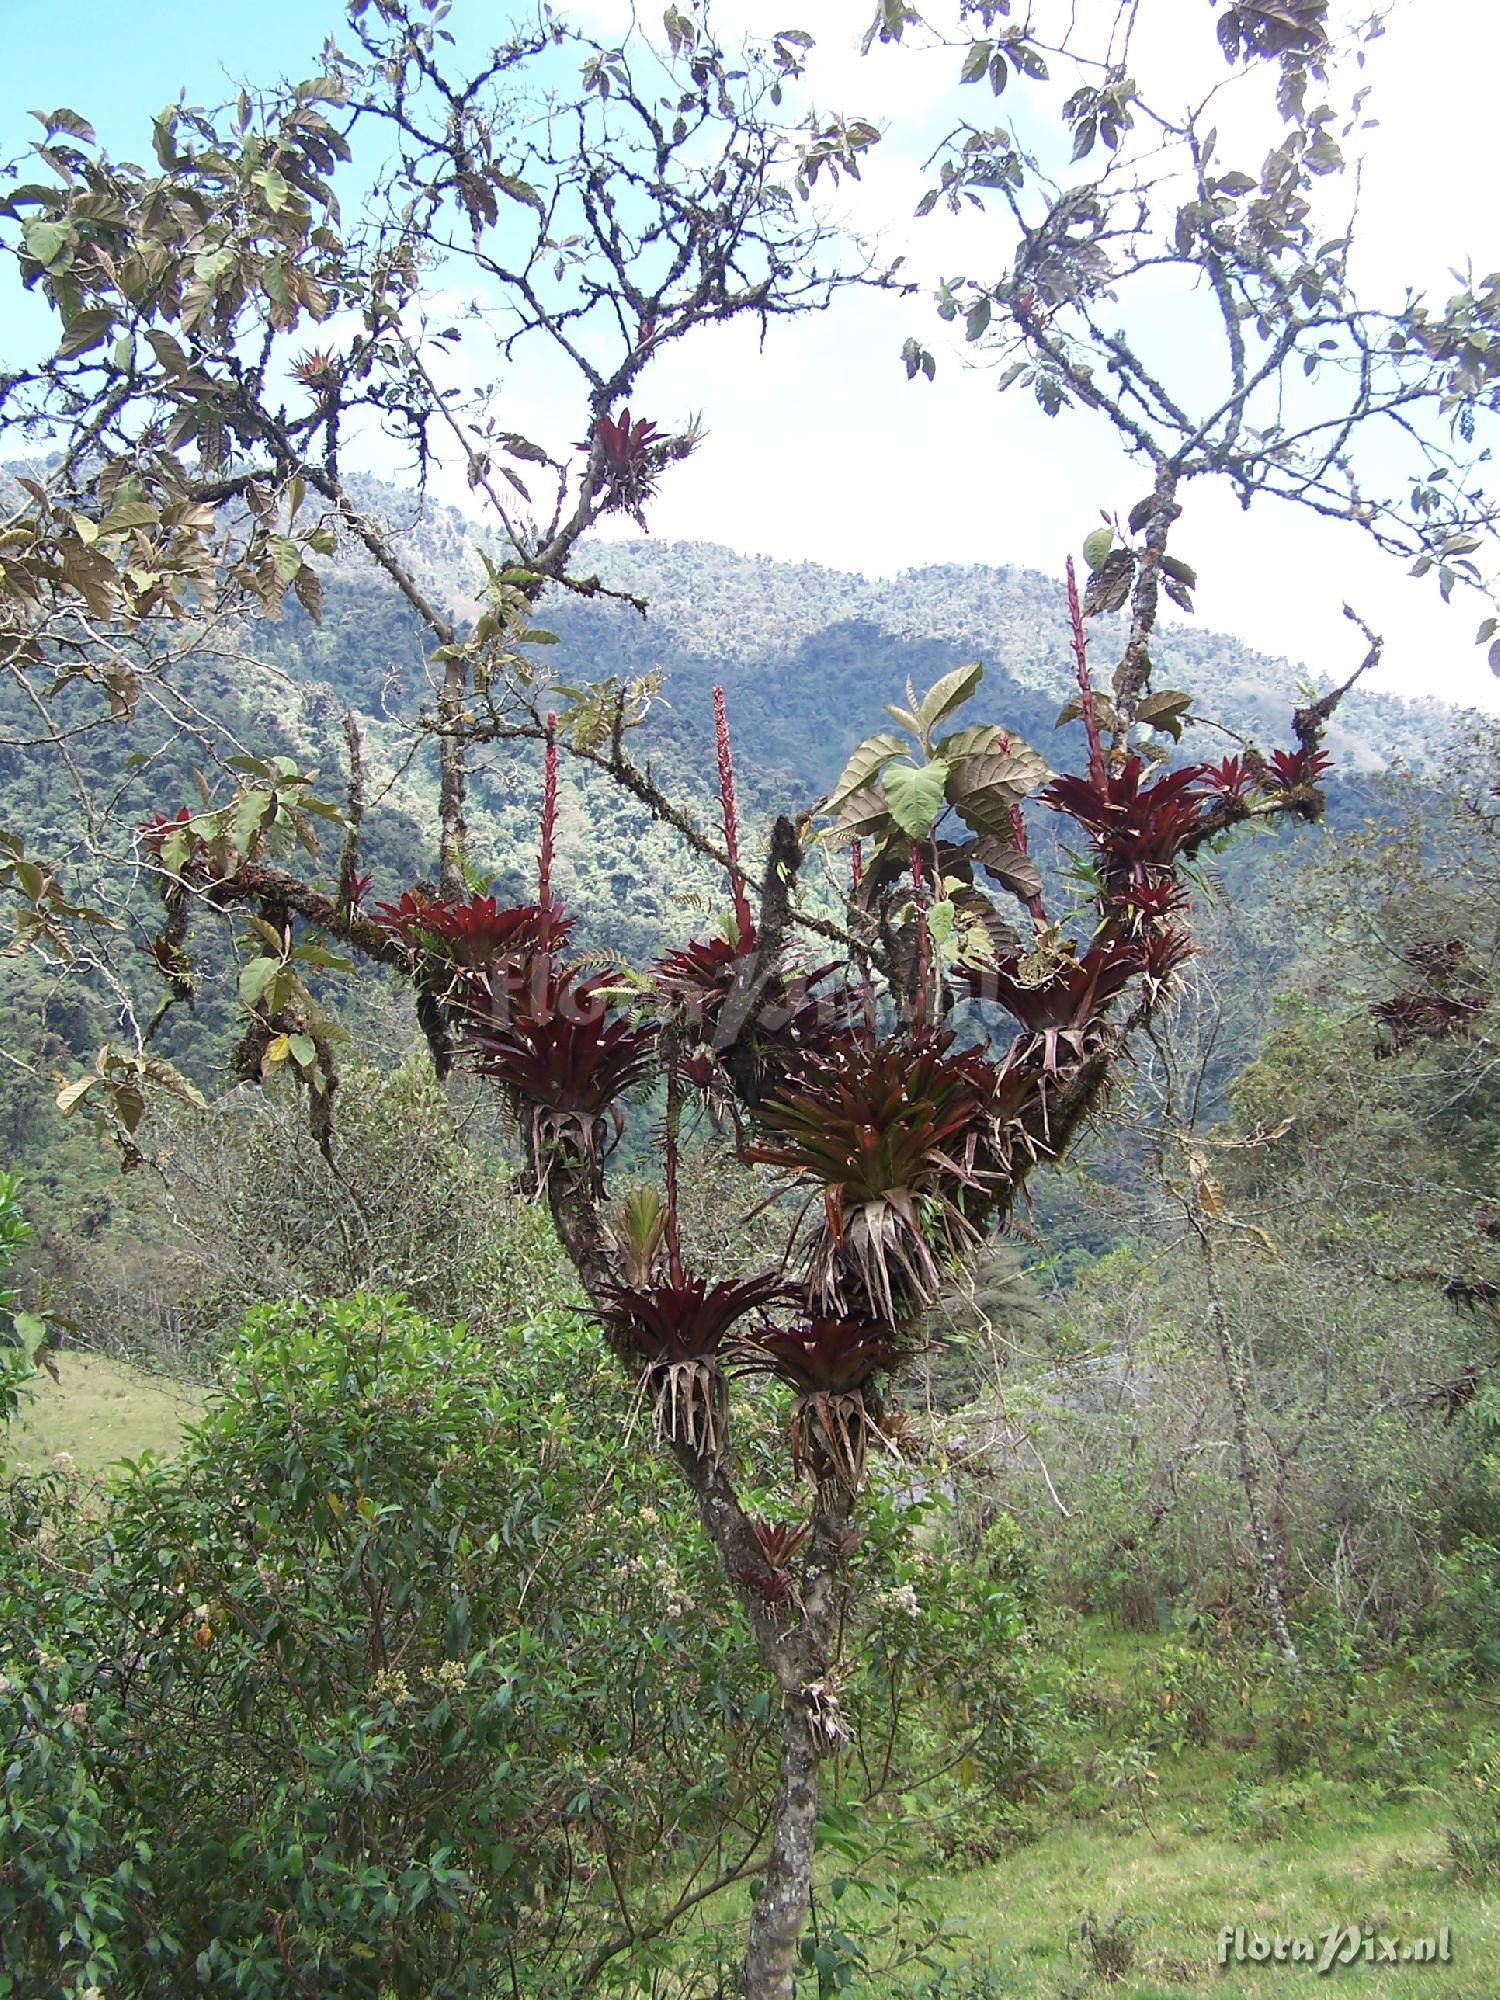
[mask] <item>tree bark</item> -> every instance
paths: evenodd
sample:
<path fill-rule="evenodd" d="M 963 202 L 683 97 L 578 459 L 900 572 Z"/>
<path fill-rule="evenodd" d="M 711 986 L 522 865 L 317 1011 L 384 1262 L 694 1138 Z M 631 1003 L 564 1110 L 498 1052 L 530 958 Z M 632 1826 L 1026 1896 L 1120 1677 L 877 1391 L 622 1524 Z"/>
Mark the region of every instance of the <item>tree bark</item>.
<path fill-rule="evenodd" d="M 773 1835 L 769 1861 L 752 1913 L 744 1967 L 746 2000 L 793 2000 L 799 1941 L 809 1908 L 819 1796 L 819 1733 L 808 1698 L 794 1689 L 783 1695 L 780 1771 L 773 1817 Z"/>

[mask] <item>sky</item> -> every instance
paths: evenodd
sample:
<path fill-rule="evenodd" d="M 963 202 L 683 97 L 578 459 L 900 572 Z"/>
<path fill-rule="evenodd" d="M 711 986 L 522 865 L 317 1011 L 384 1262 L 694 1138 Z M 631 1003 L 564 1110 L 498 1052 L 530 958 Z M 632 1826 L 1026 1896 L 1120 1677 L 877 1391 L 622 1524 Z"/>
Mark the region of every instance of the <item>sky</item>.
<path fill-rule="evenodd" d="M 774 328 L 763 352 L 749 327 L 716 328 L 673 352 L 669 373 L 647 379 L 652 415 L 667 422 L 701 409 L 708 438 L 699 453 L 665 479 L 650 518 L 659 539 L 709 539 L 745 552 L 884 575 L 933 563 L 1019 563 L 1056 574 L 1104 509 L 1125 511 L 1142 493 L 1142 474 L 1083 416 L 1046 419 L 1023 394 L 1000 395 L 948 336 L 925 298 L 898 298 L 846 293 L 829 313 Z M 1328 678 L 1350 671 L 1363 647 L 1341 612 L 1347 600 L 1388 640 L 1378 687 L 1500 709 L 1500 686 L 1471 642 L 1483 607 L 1474 599 L 1443 607 L 1430 583 L 1413 582 L 1353 530 L 1269 502 L 1244 514 L 1227 494 L 1195 488 L 1173 546 L 1198 569 L 1197 621 Z M 1364 275 L 1389 295 L 1409 284 L 1445 298 L 1466 258 L 1482 273 L 1500 264 L 1488 154 L 1491 78 L 1500 71 L 1500 10 L 1471 0 L 1392 0 L 1384 38 L 1372 46 L 1367 72 L 1378 129 L 1363 135 Z M 148 118 L 183 87 L 191 99 L 216 100 L 228 81 L 310 69 L 319 41 L 343 22 L 334 0 L 260 0 L 250 9 L 209 7 L 200 0 L 59 0 L 0 0 L 0 27 L 12 26 L 0 88 L 0 155 L 15 157 L 36 130 L 27 112 L 66 103 L 89 117 L 111 148 L 141 157 Z M 874 116 L 888 131 L 860 185 L 839 196 L 846 218 L 908 255 L 919 279 L 985 267 L 984 220 L 910 222 L 954 57 L 858 47 L 873 0 L 790 0 L 781 12 L 819 37 L 809 81 L 821 104 Z M 1197 79 L 1182 68 L 1183 16 L 1204 0 L 1151 0 L 1138 64 L 1188 97 Z M 514 427 L 556 437 L 577 419 L 542 378 L 521 392 L 529 405 Z M 938 353 L 937 381 L 907 383 L 898 352 L 911 333 Z M 628 20 L 628 0 L 583 0 L 565 10 L 610 33 Z M 762 0 L 719 0 L 720 27 L 769 24 Z M 454 0 L 450 24 L 467 35 L 493 21 L 492 0 Z M 0 319 L 0 344 L 15 336 L 15 322 Z"/>

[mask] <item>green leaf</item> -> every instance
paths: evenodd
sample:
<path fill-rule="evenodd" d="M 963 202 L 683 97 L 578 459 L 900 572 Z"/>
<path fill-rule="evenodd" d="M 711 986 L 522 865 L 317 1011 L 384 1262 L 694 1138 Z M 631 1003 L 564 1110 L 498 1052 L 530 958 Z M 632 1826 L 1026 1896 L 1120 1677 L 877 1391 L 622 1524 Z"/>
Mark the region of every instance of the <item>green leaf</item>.
<path fill-rule="evenodd" d="M 63 337 L 57 349 L 58 358 L 68 358 L 89 350 L 103 343 L 112 331 L 115 323 L 113 314 L 108 308 L 92 307 L 75 313 L 67 320 Z"/>
<path fill-rule="evenodd" d="M 135 528 L 156 526 L 159 518 L 154 508 L 142 501 L 130 500 L 117 503 L 98 524 L 100 534 L 122 533 Z"/>
<path fill-rule="evenodd" d="M 920 717 L 910 709 L 894 704 L 885 704 L 885 712 L 920 741 L 922 734 L 922 727 Z"/>
<path fill-rule="evenodd" d="M 955 907 L 952 901 L 946 899 L 933 904 L 927 912 L 927 924 L 929 935 L 934 945 L 939 949 L 946 944 L 953 931 L 955 919 Z"/>
<path fill-rule="evenodd" d="M 33 110 L 31 115 L 42 124 L 49 138 L 54 134 L 60 132 L 85 144 L 94 144 L 96 135 L 93 128 L 81 115 L 66 107 L 60 107 L 47 114 Z"/>
<path fill-rule="evenodd" d="M 281 969 L 280 960 L 262 956 L 252 960 L 242 969 L 238 981 L 239 996 L 246 1006 L 253 1009 L 262 998 Z"/>
<path fill-rule="evenodd" d="M 975 661 L 944 675 L 923 695 L 919 712 L 924 729 L 929 731 L 946 718 L 973 694 L 983 676 L 983 664 Z"/>
<path fill-rule="evenodd" d="M 968 309 L 965 321 L 965 336 L 967 341 L 973 342 L 979 339 L 986 330 L 990 322 L 992 310 L 991 301 L 986 297 L 978 300 Z"/>
<path fill-rule="evenodd" d="M 1114 529 L 1106 525 L 1094 530 L 1083 541 L 1083 555 L 1091 573 L 1096 573 L 1101 569 L 1114 544 Z"/>
<path fill-rule="evenodd" d="M 66 1086 L 58 1092 L 56 1100 L 57 1109 L 64 1115 L 70 1114 L 92 1087 L 97 1078 L 90 1076 L 78 1080 Z"/>
<path fill-rule="evenodd" d="M 287 537 L 273 534 L 268 540 L 268 546 L 276 574 L 282 583 L 287 584 L 294 582 L 302 566 L 302 553 L 297 543 Z"/>
<path fill-rule="evenodd" d="M 979 724 L 967 726 L 941 739 L 936 746 L 936 754 L 952 762 L 968 755 L 999 753 L 1006 735 L 999 726 L 992 724 Z"/>
<path fill-rule="evenodd" d="M 885 771 L 883 783 L 891 815 L 901 829 L 913 838 L 923 838 L 930 832 L 944 801 L 949 766 L 943 759 L 936 759 L 920 768 L 902 764 L 893 765 Z"/>
<path fill-rule="evenodd" d="M 838 846 L 871 836 L 885 837 L 892 829 L 891 810 L 885 793 L 880 786 L 871 784 L 845 798 L 837 823 L 819 836 L 827 844 Z"/>
<path fill-rule="evenodd" d="M 33 1360 L 40 1349 L 47 1342 L 47 1328 L 45 1320 L 35 1312 L 24 1311 L 13 1314 L 13 1326 L 21 1347 L 29 1360 Z"/>
<path fill-rule="evenodd" d="M 191 366 L 187 353 L 172 336 L 158 329 L 147 329 L 145 337 L 160 365 L 171 374 L 185 374 Z"/>
<path fill-rule="evenodd" d="M 1183 720 L 1191 706 L 1192 696 L 1177 690 L 1164 690 L 1148 697 L 1137 709 L 1137 718 L 1152 728 L 1171 735 L 1174 741 L 1180 741 L 1183 733 Z"/>
<path fill-rule="evenodd" d="M 208 1109 L 207 1101 L 195 1085 L 167 1059 L 154 1053 L 148 1053 L 144 1058 L 145 1071 L 150 1078 L 195 1110 L 204 1111 Z"/>
<path fill-rule="evenodd" d="M 251 856 L 256 837 L 272 808 L 273 802 L 271 795 L 263 791 L 252 791 L 242 796 L 234 806 L 230 823 L 230 835 L 237 853 L 247 859 Z"/>
<path fill-rule="evenodd" d="M 70 251 L 73 240 L 73 231 L 67 222 L 35 220 L 26 224 L 23 231 L 23 242 L 26 253 L 48 270 L 60 259 L 64 251 Z"/>
<path fill-rule="evenodd" d="M 891 757 L 906 754 L 906 745 L 901 739 L 887 732 L 865 739 L 852 753 L 827 800 L 827 810 L 836 811 L 852 796 L 874 780 Z"/>
<path fill-rule="evenodd" d="M 1020 899 L 1028 902 L 1042 893 L 1042 876 L 1035 862 L 1004 837 L 990 835 L 979 838 L 970 850 L 972 857 L 995 879 Z"/>
<path fill-rule="evenodd" d="M 974 832 L 1011 835 L 1011 809 L 1048 777 L 1048 770 L 1044 760 L 1025 745 L 1013 740 L 1009 754 L 969 755 L 952 763 L 947 785 L 947 796 Z"/>
<path fill-rule="evenodd" d="M 530 207 L 545 218 L 547 205 L 536 189 L 520 177 L 506 174 L 499 174 L 494 177 L 497 185 L 512 199 Z"/>
<path fill-rule="evenodd" d="M 992 42 L 985 40 L 973 42 L 965 56 L 960 73 L 960 82 L 967 83 L 978 81 L 987 73 L 992 53 Z"/>
<path fill-rule="evenodd" d="M 288 1047 L 291 1055 L 299 1069 L 306 1070 L 311 1068 L 316 1061 L 317 1055 L 316 1045 L 311 1037 L 302 1033 L 293 1033 L 288 1038 Z"/>

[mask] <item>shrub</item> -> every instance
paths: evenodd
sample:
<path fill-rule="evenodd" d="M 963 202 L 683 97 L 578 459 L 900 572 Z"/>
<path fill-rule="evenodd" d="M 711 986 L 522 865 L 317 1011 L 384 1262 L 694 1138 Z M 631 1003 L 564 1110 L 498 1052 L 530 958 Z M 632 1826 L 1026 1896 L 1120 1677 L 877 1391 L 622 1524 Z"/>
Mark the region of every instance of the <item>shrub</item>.
<path fill-rule="evenodd" d="M 1452 1865 L 1461 1878 L 1472 1883 L 1490 1883 L 1500 1880 L 1500 1742 L 1493 1741 L 1474 1750 L 1454 1775 L 1452 1798 L 1453 1822 L 1447 1830 L 1447 1844 Z"/>
<path fill-rule="evenodd" d="M 8 1774 L 0 1830 L 0 1994 L 59 2000 L 98 1985 L 149 2000 L 214 1986 L 262 2000 L 301 1990 L 383 1999 L 489 1993 L 498 1964 L 532 1965 L 601 1932 L 610 1912 L 589 1890 L 606 1853 L 687 1857 L 766 1776 L 747 1637 L 702 1563 L 678 1562 L 670 1528 L 645 1503 L 650 1463 L 617 1456 L 577 1416 L 599 1389 L 581 1337 L 548 1325 L 519 1329 L 505 1352 L 435 1329 L 392 1300 L 360 1295 L 341 1304 L 260 1309 L 245 1324 L 224 1398 L 175 1463 L 138 1465 L 107 1499 L 102 1521 L 58 1480 L 16 1489 L 0 1576 L 0 1767 Z"/>

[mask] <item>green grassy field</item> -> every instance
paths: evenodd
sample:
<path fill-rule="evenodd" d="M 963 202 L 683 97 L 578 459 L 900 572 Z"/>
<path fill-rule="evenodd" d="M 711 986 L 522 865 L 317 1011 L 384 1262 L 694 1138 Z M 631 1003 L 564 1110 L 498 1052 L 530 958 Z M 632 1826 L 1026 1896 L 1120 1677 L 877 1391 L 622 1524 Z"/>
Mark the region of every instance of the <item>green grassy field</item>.
<path fill-rule="evenodd" d="M 1259 2000 L 1309 1991 L 1433 1996 L 1433 2000 L 1496 2000 L 1500 1993 L 1500 1893 L 1481 1893 L 1457 1880 L 1447 1862 L 1442 1798 L 1413 1799 L 1367 1811 L 1357 1795 L 1335 1796 L 1277 1841 L 1245 1841 L 1211 1824 L 1235 1782 L 1232 1768 L 1205 1755 L 1165 1770 L 1151 1830 L 1056 1819 L 1035 1841 L 988 1868 L 933 1880 L 927 1887 L 974 1944 L 993 1953 L 996 1993 L 1045 2000 L 1110 1991 L 1123 2000 L 1160 2000 L 1197 1988 Z M 1449 1930 L 1452 1963 L 1340 1964 L 1323 1973 L 1301 1962 L 1217 1964 L 1219 1933 L 1228 1924 L 1269 1939 L 1310 1936 L 1319 1950 L 1330 1926 L 1365 1926 L 1403 1942 Z M 1106 1930 L 1121 1918 L 1130 1962 L 1111 1983 L 1078 1931 L 1085 1917 Z"/>
<path fill-rule="evenodd" d="M 149 1374 L 99 1355 L 69 1348 L 55 1357 L 59 1381 L 42 1371 L 34 1379 L 35 1399 L 24 1401 L 4 1441 L 5 1456 L 12 1466 L 35 1471 L 50 1463 L 58 1453 L 67 1453 L 81 1471 L 95 1472 L 123 1457 L 134 1457 L 146 1450 L 172 1452 L 184 1426 L 200 1413 L 203 1398 L 163 1375 Z"/>

